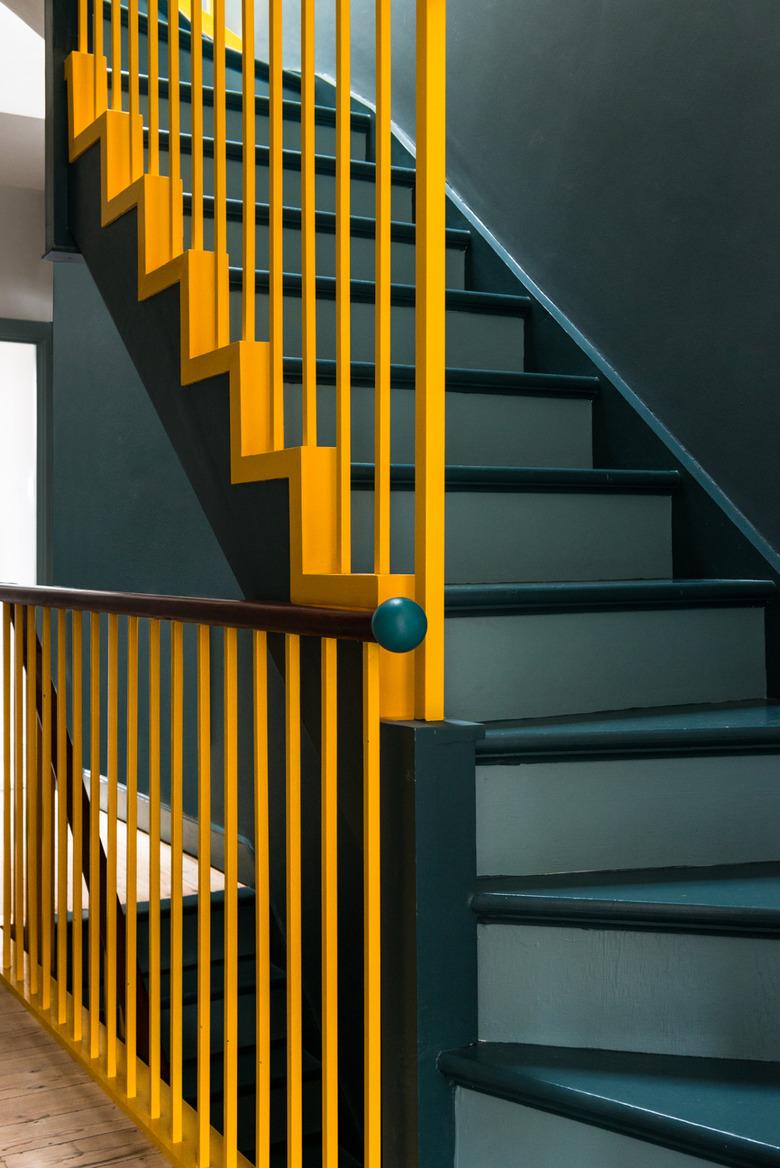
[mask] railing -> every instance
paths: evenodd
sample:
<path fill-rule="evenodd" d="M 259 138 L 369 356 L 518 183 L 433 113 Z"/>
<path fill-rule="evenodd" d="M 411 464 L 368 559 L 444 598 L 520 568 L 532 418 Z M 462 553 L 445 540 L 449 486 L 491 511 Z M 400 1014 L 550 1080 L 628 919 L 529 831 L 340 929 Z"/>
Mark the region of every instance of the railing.
<path fill-rule="evenodd" d="M 351 0 L 336 0 L 336 135 L 335 448 L 322 443 L 317 381 L 318 327 L 317 311 L 315 91 L 315 0 L 302 0 L 300 92 L 301 334 L 302 379 L 299 434 L 291 439 L 284 394 L 285 266 L 283 252 L 283 177 L 290 162 L 283 139 L 283 2 L 267 0 L 269 319 L 256 319 L 255 0 L 242 0 L 240 37 L 225 28 L 225 0 L 181 5 L 191 24 L 184 49 L 178 21 L 161 18 L 157 0 L 148 0 L 148 15 L 139 14 L 138 0 L 91 0 L 78 0 L 78 51 L 71 60 L 71 156 L 90 145 L 105 109 L 115 139 L 114 156 L 105 168 L 105 222 L 132 205 L 123 194 L 151 178 L 135 201 L 154 222 L 143 227 L 147 267 L 139 280 L 145 296 L 173 279 L 170 264 L 182 256 L 209 257 L 175 269 L 197 307 L 189 311 L 181 374 L 187 382 L 228 368 L 235 376 L 233 481 L 298 476 L 300 506 L 290 523 L 294 542 L 291 597 L 296 602 L 371 609 L 388 596 L 413 595 L 427 613 L 430 633 L 417 656 L 416 676 L 392 682 L 402 692 L 388 708 L 397 716 L 443 718 L 445 271 L 445 0 L 417 0 L 416 262 L 415 563 L 413 578 L 391 574 L 391 85 L 392 55 L 391 0 L 376 1 L 376 94 L 376 116 L 375 341 L 373 573 L 359 575 L 352 572 L 351 474 L 353 439 L 351 388 Z M 228 255 L 226 114 L 226 55 L 229 43 L 242 46 L 241 252 Z M 187 239 L 183 227 L 182 146 L 191 154 L 191 220 Z M 231 263 L 242 266 L 240 327 L 229 322 Z M 204 149 L 204 59 L 213 61 L 209 142 Z M 181 135 L 181 92 L 192 98 L 191 135 Z M 138 28 L 145 30 L 148 44 L 147 75 L 142 93 Z M 192 88 L 179 85 L 185 49 L 191 68 Z M 160 76 L 162 38 L 167 41 L 168 77 Z M 205 206 L 214 229 L 208 248 Z"/>
<path fill-rule="evenodd" d="M 303 909 L 319 902 L 321 992 L 322 1164 L 337 1168 L 339 1152 L 339 1051 L 362 1027 L 365 1168 L 381 1165 L 381 987 L 379 701 L 379 643 L 400 652 L 416 648 L 425 626 L 412 602 L 391 602 L 373 614 L 230 602 L 2 586 L 2 978 L 178 1165 L 247 1164 L 238 1147 L 238 1082 L 239 850 L 239 830 L 254 838 L 254 868 L 243 880 L 254 887 L 256 1091 L 252 1124 L 256 1165 L 267 1165 L 273 1116 L 270 1073 L 272 958 L 286 973 L 286 1163 L 301 1168 L 303 1060 L 305 1039 Z M 362 854 L 357 871 L 358 920 L 353 918 L 341 883 L 340 821 L 362 820 Z M 197 1005 L 196 1048 L 183 1049 L 185 988 Z M 222 1039 L 215 1051 L 212 967 L 217 948 Z M 212 821 L 221 805 L 223 859 L 218 873 L 212 866 Z M 212 1062 L 222 1063 L 222 1110 L 212 1127 Z M 345 923 L 364 941 L 362 958 L 338 950 Z M 362 773 L 362 791 L 344 806 L 344 771 Z M 148 835 L 138 831 L 138 795 L 148 795 Z M 362 683 L 342 698 L 345 662 Z M 341 980 L 348 966 L 358 999 L 347 1003 Z M 359 713 L 354 739 L 342 731 L 348 709 Z M 185 809 L 198 828 L 185 850 Z M 170 808 L 169 839 L 161 833 L 161 808 Z M 184 865 L 196 895 L 184 899 Z M 107 787 L 106 813 L 99 815 L 101 783 Z M 125 821 L 118 816 L 120 794 L 126 806 Z M 317 763 L 303 746 L 313 740 Z M 223 921 L 221 944 L 214 913 Z M 310 840 L 312 816 L 320 828 Z"/>

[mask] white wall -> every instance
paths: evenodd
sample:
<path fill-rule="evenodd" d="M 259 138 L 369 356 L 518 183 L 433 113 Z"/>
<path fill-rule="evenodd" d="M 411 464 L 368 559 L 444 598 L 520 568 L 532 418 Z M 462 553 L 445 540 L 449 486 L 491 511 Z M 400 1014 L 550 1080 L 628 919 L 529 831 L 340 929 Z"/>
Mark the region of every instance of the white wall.
<path fill-rule="evenodd" d="M 36 583 L 36 431 L 37 405 L 36 346 L 31 344 L 0 342 L 0 474 L 0 582 Z"/>

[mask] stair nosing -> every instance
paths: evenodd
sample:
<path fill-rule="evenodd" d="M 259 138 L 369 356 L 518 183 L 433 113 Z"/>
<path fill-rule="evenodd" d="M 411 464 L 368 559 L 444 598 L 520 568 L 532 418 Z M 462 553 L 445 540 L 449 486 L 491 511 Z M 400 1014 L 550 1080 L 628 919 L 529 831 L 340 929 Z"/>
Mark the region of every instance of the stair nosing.
<path fill-rule="evenodd" d="M 679 488 L 681 480 L 678 471 L 618 470 L 595 468 L 566 468 L 447 465 L 445 472 L 445 485 L 448 490 L 464 492 L 532 492 L 582 494 L 637 494 L 659 496 L 669 495 Z M 412 490 L 416 481 L 414 464 L 392 464 L 390 468 L 391 488 Z M 352 463 L 352 489 L 373 490 L 375 469 L 373 463 Z"/>
<path fill-rule="evenodd" d="M 462 584 L 445 586 L 445 617 L 457 619 L 472 616 L 577 611 L 695 608 L 704 607 L 763 606 L 776 592 L 775 583 L 769 580 L 712 580 L 665 580 L 570 582 L 526 584 Z"/>
<path fill-rule="evenodd" d="M 471 908 L 480 923 L 522 924 L 621 931 L 675 932 L 748 937 L 780 937 L 780 899 L 776 907 L 695 901 L 695 890 L 691 900 L 645 900 L 629 894 L 621 898 L 608 895 L 608 885 L 631 884 L 656 886 L 659 892 L 664 885 L 686 884 L 716 887 L 741 877 L 770 881 L 772 888 L 780 884 L 780 862 L 658 868 L 597 872 L 561 873 L 548 876 L 486 876 L 477 880 L 470 902 Z M 607 887 L 601 898 L 596 894 L 601 884 Z M 589 888 L 594 895 L 585 895 Z"/>
<path fill-rule="evenodd" d="M 443 1052 L 438 1059 L 438 1069 L 449 1081 L 463 1088 L 548 1112 L 663 1146 L 735 1168 L 778 1168 L 780 1164 L 780 1144 L 768 1144 L 737 1132 L 709 1127 L 685 1118 L 587 1091 L 561 1082 L 549 1081 L 499 1064 L 499 1054 L 521 1049 L 520 1044 L 479 1043 L 466 1048 Z M 715 1060 L 678 1056 L 627 1054 L 614 1060 L 624 1067 L 649 1065 L 653 1060 L 671 1076 L 700 1065 L 702 1074 Z M 717 1071 L 731 1071 L 735 1079 L 748 1067 L 754 1074 L 780 1075 L 780 1065 L 731 1060 L 717 1060 L 721 1065 Z M 561 1053 L 592 1054 L 595 1061 L 607 1062 L 601 1052 L 571 1052 L 559 1047 Z M 492 1065 L 473 1056 L 477 1053 L 496 1059 Z"/>
<path fill-rule="evenodd" d="M 592 400 L 599 394 L 599 378 L 576 375 L 524 373 L 507 370 L 471 369 L 448 367 L 445 374 L 447 391 L 502 396 L 537 396 Z M 391 383 L 398 387 L 414 387 L 417 369 L 413 364 L 393 363 L 391 367 Z M 375 383 L 375 363 L 370 361 L 356 361 L 351 364 L 353 386 L 364 384 L 373 388 Z M 331 359 L 317 359 L 318 384 L 336 384 L 337 362 Z M 284 380 L 300 382 L 302 375 L 302 358 L 284 357 Z"/>

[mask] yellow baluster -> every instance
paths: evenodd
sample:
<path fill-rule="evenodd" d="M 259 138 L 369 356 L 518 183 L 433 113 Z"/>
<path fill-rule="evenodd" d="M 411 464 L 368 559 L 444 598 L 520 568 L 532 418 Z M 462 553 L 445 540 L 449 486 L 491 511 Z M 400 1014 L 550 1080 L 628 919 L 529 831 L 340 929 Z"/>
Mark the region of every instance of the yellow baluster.
<path fill-rule="evenodd" d="M 39 853 L 38 844 L 39 816 L 38 807 L 39 778 L 37 694 L 37 636 L 35 620 L 36 608 L 32 606 L 27 609 L 26 653 L 27 681 L 27 771 L 26 779 L 27 793 L 27 921 L 30 992 L 34 995 L 38 993 L 39 979 Z"/>
<path fill-rule="evenodd" d="M 181 623 L 172 621 L 171 628 L 171 863 L 170 1026 L 171 1140 L 178 1144 L 182 1139 L 183 1109 L 182 1054 L 183 962 L 183 870 L 183 631 Z"/>
<path fill-rule="evenodd" d="M 238 868 L 237 863 L 238 813 L 238 774 L 237 647 L 236 629 L 227 628 L 224 632 L 224 870 L 225 881 L 224 904 L 224 1098 L 223 1131 L 225 1168 L 235 1168 L 237 1161 L 237 933 L 238 928 L 237 913 Z"/>
<path fill-rule="evenodd" d="M 65 610 L 59 609 L 57 616 L 57 708 L 56 731 L 57 811 L 57 1022 L 62 1025 L 67 1022 L 67 962 L 68 940 L 68 791 L 69 787 L 67 735 L 67 615 Z"/>
<path fill-rule="evenodd" d="M 381 831 L 379 664 L 379 647 L 374 644 L 365 644 L 363 650 L 364 851 L 364 1098 L 364 1168 L 381 1168 L 382 1156 L 381 999 Z"/>
<path fill-rule="evenodd" d="M 112 613 L 108 617 L 108 659 L 107 762 L 108 766 L 107 837 L 106 857 L 107 861 L 106 902 L 105 1006 L 106 1027 L 107 1077 L 114 1078 L 117 1072 L 117 835 L 118 787 L 118 617 Z"/>
<path fill-rule="evenodd" d="M 256 1142 L 255 1163 L 258 1168 L 267 1168 L 270 1148 L 270 936 L 268 763 L 267 636 L 262 632 L 254 632 L 253 639 L 254 708 L 254 789 L 255 835 L 256 985 Z"/>
<path fill-rule="evenodd" d="M 255 282 L 256 256 L 256 143 L 255 60 L 255 25 L 254 0 L 242 0 L 242 39 L 243 45 L 242 74 L 243 192 L 243 239 L 242 336 L 244 340 L 254 341 L 256 329 L 256 305 Z"/>
<path fill-rule="evenodd" d="M 198 628 L 197 668 L 198 736 L 198 1027 L 197 1098 L 198 1120 L 198 1168 L 208 1168 L 210 1161 L 210 1041 L 211 893 L 210 853 L 211 801 L 211 710 L 210 687 L 210 629 L 200 624 Z"/>
<path fill-rule="evenodd" d="M 90 863 L 89 906 L 89 993 L 90 1057 L 96 1059 L 100 1054 L 100 902 L 101 898 L 100 877 L 100 718 L 100 616 L 96 613 L 90 613 L 90 825 L 89 848 Z"/>
<path fill-rule="evenodd" d="M 79 52 L 86 53 L 89 51 L 89 34 L 88 29 L 89 25 L 88 18 L 88 0 L 79 0 L 78 11 L 78 46 Z"/>
<path fill-rule="evenodd" d="M 302 260 L 302 341 L 303 379 L 303 445 L 317 446 L 317 388 L 316 343 L 317 307 L 316 271 L 315 110 L 315 23 L 314 0 L 301 0 L 301 238 Z"/>
<path fill-rule="evenodd" d="M 192 163 L 192 222 L 191 247 L 196 250 L 202 250 L 204 246 L 204 221 L 203 206 L 204 184 L 203 155 L 203 84 L 202 43 L 203 39 L 201 3 L 197 0 L 192 6 L 191 49 L 191 87 Z"/>
<path fill-rule="evenodd" d="M 269 320 L 273 447 L 278 450 L 284 447 L 284 386 L 283 367 L 284 358 L 283 219 L 283 83 L 282 0 L 269 0 Z"/>
<path fill-rule="evenodd" d="M 169 168 L 170 184 L 170 203 L 171 255 L 175 256 L 181 253 L 183 244 L 182 233 L 181 180 L 181 140 L 180 69 L 179 48 L 180 44 L 178 10 L 174 4 L 172 13 L 169 9 L 168 33 Z"/>
<path fill-rule="evenodd" d="M 121 5 L 120 0 L 112 0 L 111 7 L 111 36 L 112 54 L 111 58 L 112 72 L 112 109 L 117 110 L 122 110 L 122 76 L 121 27 Z"/>
<path fill-rule="evenodd" d="M 226 144 L 226 72 L 225 43 L 225 0 L 214 0 L 214 39 L 213 44 L 214 66 L 214 248 L 216 255 L 216 312 L 218 344 L 223 345 L 229 342 L 229 288 L 227 282 L 225 259 L 227 255 L 227 201 Z"/>
<path fill-rule="evenodd" d="M 289 1168 L 301 1168 L 302 1158 L 302 1003 L 301 866 L 301 772 L 300 637 L 289 634 L 285 637 L 286 657 L 286 890 L 287 1012 L 287 1151 Z"/>
<path fill-rule="evenodd" d="M 150 1109 L 151 1118 L 159 1118 L 161 1106 L 161 1001 L 160 985 L 161 963 L 160 852 L 161 837 L 160 826 L 161 791 L 160 780 L 160 621 L 155 618 L 149 622 L 149 810 L 150 817 L 149 838 L 149 1031 Z"/>
<path fill-rule="evenodd" d="M 322 908 L 322 1036 L 323 1090 L 322 1111 L 323 1133 L 323 1168 L 339 1168 L 338 1120 L 338 851 L 337 661 L 338 645 L 334 639 L 323 639 L 322 645 L 321 680 L 322 693 L 321 718 L 322 796 L 321 820 Z"/>
<path fill-rule="evenodd" d="M 2 674 L 3 698 L 3 911 L 3 932 L 2 969 L 7 970 L 11 964 L 12 897 L 12 758 L 12 724 L 11 709 L 12 705 L 11 644 L 11 610 L 9 604 L 3 603 L 2 608 L 3 617 Z"/>
<path fill-rule="evenodd" d="M 83 620 L 81 612 L 73 612 L 71 621 L 73 762 L 72 789 L 72 956 L 73 1038 L 78 1042 L 82 1040 L 83 1028 L 82 990 L 83 980 L 83 810 L 82 802 L 84 791 L 83 760 Z"/>
<path fill-rule="evenodd" d="M 20 982 L 24 979 L 24 791 L 26 774 L 25 769 L 24 730 L 25 721 L 24 694 L 25 637 L 26 608 L 16 604 L 14 618 L 14 725 L 14 758 L 15 762 L 14 783 L 14 962 L 16 980 Z"/>
<path fill-rule="evenodd" d="M 391 335 L 391 225 L 392 214 L 391 161 L 391 0 L 376 0 L 376 227 L 375 250 L 375 395 L 374 570 L 378 575 L 390 572 L 390 453 Z"/>
<path fill-rule="evenodd" d="M 52 690 L 51 667 L 51 609 L 43 608 L 42 615 L 42 718 L 40 775 L 41 809 L 41 826 L 40 837 L 41 845 L 40 868 L 41 890 L 41 1004 L 43 1009 L 48 1010 L 51 1004 L 52 942 L 52 850 L 53 846 L 52 823 Z"/>
<path fill-rule="evenodd" d="M 128 0 L 128 60 L 129 82 L 129 107 L 132 126 L 136 125 L 140 114 L 140 101 L 139 82 L 140 66 L 138 16 L 138 0 Z M 137 135 L 131 133 L 131 170 L 134 177 L 143 173 L 143 164 L 142 143 L 140 144 L 141 156 L 138 156 L 139 142 Z"/>
<path fill-rule="evenodd" d="M 432 721 L 444 717 L 444 470 L 446 331 L 445 325 L 446 253 L 446 139 L 445 135 L 446 71 L 446 0 L 417 0 L 417 161 L 416 194 L 416 302 L 415 533 L 416 598 L 428 618 L 428 634 L 417 654 L 416 692 L 417 716 Z"/>
<path fill-rule="evenodd" d="M 104 107 L 104 96 L 101 84 L 103 73 L 104 38 L 103 29 L 104 10 L 103 3 L 98 0 L 93 0 L 93 50 L 95 70 L 94 77 L 94 91 L 95 113 L 97 117 Z"/>
<path fill-rule="evenodd" d="M 137 873 L 138 741 L 138 679 L 139 627 L 137 617 L 129 617 L 127 625 L 127 714 L 126 737 L 127 836 L 126 859 L 126 909 L 125 1024 L 126 1065 L 126 1095 L 132 1100 L 137 1094 Z"/>
<path fill-rule="evenodd" d="M 351 570 L 351 26 L 350 10 L 351 0 L 337 0 L 336 21 L 337 84 L 336 91 L 336 406 L 336 433 L 338 486 L 337 505 L 337 526 L 338 560 L 340 571 L 347 573 Z"/>
<path fill-rule="evenodd" d="M 159 38 L 158 15 L 158 0 L 148 0 L 148 34 L 147 38 L 148 56 L 148 143 L 149 173 L 157 176 L 160 172 L 160 142 L 159 138 L 160 124 L 159 99 Z"/>

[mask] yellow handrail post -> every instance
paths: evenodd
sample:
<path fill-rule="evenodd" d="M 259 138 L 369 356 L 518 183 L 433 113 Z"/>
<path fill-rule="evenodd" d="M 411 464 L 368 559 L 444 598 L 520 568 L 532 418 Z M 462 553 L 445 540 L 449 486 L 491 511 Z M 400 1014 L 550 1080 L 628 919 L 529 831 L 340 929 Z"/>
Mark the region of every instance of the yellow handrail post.
<path fill-rule="evenodd" d="M 171 831 L 170 988 L 170 1075 L 171 1097 L 171 1138 L 173 1143 L 180 1143 L 183 1136 L 183 1037 L 183 869 L 183 690 L 184 682 L 183 625 L 175 620 L 171 625 Z"/>
<path fill-rule="evenodd" d="M 82 986 L 83 976 L 83 872 L 82 867 L 83 845 L 83 824 L 82 803 L 84 792 L 83 753 L 83 640 L 84 634 L 82 612 L 73 611 L 71 621 L 73 760 L 72 789 L 72 912 L 73 930 L 72 953 L 72 986 L 73 1008 L 72 1030 L 74 1042 L 81 1042 L 83 1031 Z"/>
<path fill-rule="evenodd" d="M 269 858 L 268 753 L 267 640 L 265 632 L 254 632 L 253 639 L 254 712 L 254 801 L 255 825 L 256 997 L 256 1120 L 255 1161 L 258 1168 L 267 1168 L 270 1147 L 270 974 L 270 879 Z"/>
<path fill-rule="evenodd" d="M 391 335 L 391 196 L 391 0 L 376 0 L 376 212 L 375 265 L 375 429 L 374 482 L 374 569 L 377 574 L 387 574 L 390 570 L 390 421 Z"/>
<path fill-rule="evenodd" d="M 428 617 L 428 634 L 417 654 L 416 681 L 416 716 L 432 721 L 444 717 L 444 521 L 446 316 L 445 309 L 446 269 L 446 114 L 446 0 L 417 0 L 417 101 L 416 276 L 415 535 L 416 598 Z"/>
<path fill-rule="evenodd" d="M 242 338 L 246 341 L 254 341 L 256 325 L 256 303 L 255 280 L 256 256 L 256 137 L 255 66 L 255 23 L 254 0 L 242 0 L 242 40 L 243 48 L 242 63 L 243 199 L 242 221 L 243 232 Z"/>
<path fill-rule="evenodd" d="M 105 1007 L 107 1078 L 115 1078 L 117 1071 L 117 828 L 118 806 L 118 714 L 119 704 L 118 681 L 118 617 L 114 614 L 108 614 L 108 666 L 107 769 L 108 789 L 107 793 L 106 900 Z"/>
<path fill-rule="evenodd" d="M 160 137 L 159 86 L 159 49 L 158 0 L 148 0 L 148 110 L 148 142 L 149 174 L 160 175 Z"/>
<path fill-rule="evenodd" d="M 211 1038 L 210 1015 L 211 911 L 210 835 L 211 823 L 211 712 L 210 679 L 210 631 L 207 626 L 198 625 L 197 663 L 198 805 L 198 960 L 197 987 L 198 1033 L 197 1050 L 198 1168 L 210 1168 L 210 1044 Z"/>
<path fill-rule="evenodd" d="M 271 417 L 273 449 L 281 449 L 284 445 L 284 371 L 283 232 L 283 83 L 282 0 L 269 0 L 269 327 L 270 349 Z"/>
<path fill-rule="evenodd" d="M 224 1004 L 223 1099 L 223 1130 L 224 1148 L 223 1161 L 225 1168 L 235 1168 L 237 1161 L 237 1046 L 238 1039 L 237 978 L 238 926 L 237 909 L 238 871 L 237 856 L 238 834 L 238 743 L 237 634 L 233 627 L 224 630 L 224 872 L 225 880 L 224 903 L 224 976 L 223 999 Z"/>
<path fill-rule="evenodd" d="M 111 7 L 111 38 L 112 96 L 112 110 L 122 110 L 122 56 L 121 47 L 122 43 L 121 26 L 121 0 L 112 0 Z"/>
<path fill-rule="evenodd" d="M 15 607 L 14 622 L 14 755 L 15 760 L 14 781 L 15 785 L 14 798 L 14 969 L 16 981 L 21 982 L 24 976 L 24 791 L 25 767 L 24 738 L 25 712 L 24 674 L 25 656 L 24 648 L 25 640 L 26 609 L 18 603 Z"/>
<path fill-rule="evenodd" d="M 127 695 L 126 750 L 127 829 L 126 872 L 126 907 L 125 1021 L 126 1071 L 126 1093 L 129 1099 L 136 1098 L 137 1088 L 137 862 L 138 754 L 138 665 L 139 627 L 138 618 L 130 616 L 127 623 Z"/>
<path fill-rule="evenodd" d="M 161 847 L 161 828 L 160 819 L 161 797 L 160 775 L 161 763 L 160 712 L 160 647 L 161 631 L 159 618 L 149 621 L 149 806 L 150 810 L 149 839 L 149 1045 L 150 1113 L 152 1118 L 159 1119 L 161 1108 L 161 991 L 160 987 L 161 957 L 160 853 Z"/>
<path fill-rule="evenodd" d="M 3 892 L 3 931 L 2 970 L 9 969 L 11 962 L 12 879 L 12 862 L 11 838 L 12 826 L 12 803 L 11 799 L 12 783 L 11 657 L 11 609 L 9 603 L 2 603 L 3 644 L 2 649 L 3 723 Z"/>
<path fill-rule="evenodd" d="M 321 761 L 322 775 L 321 805 L 322 967 L 322 1050 L 323 1078 L 322 1117 L 323 1129 L 323 1168 L 338 1168 L 339 1156 L 338 1131 L 339 1066 L 338 1055 L 338 802 L 337 677 L 338 643 L 327 638 L 322 640 L 321 681 Z"/>
<path fill-rule="evenodd" d="M 25 643 L 27 676 L 27 771 L 26 779 L 27 793 L 27 923 L 30 991 L 34 995 L 38 993 L 39 979 L 39 892 L 38 871 L 39 861 L 38 838 L 38 808 L 39 776 L 37 694 L 37 635 L 35 619 L 36 611 L 35 606 L 28 606 L 27 611 L 27 626 Z"/>
<path fill-rule="evenodd" d="M 336 434 L 338 487 L 337 496 L 337 549 L 339 570 L 347 574 L 351 568 L 351 0 L 337 0 L 336 19 L 336 50 L 337 72 L 336 104 Z"/>
<path fill-rule="evenodd" d="M 229 340 L 229 295 L 227 261 L 227 191 L 226 128 L 226 85 L 225 0 L 213 0 L 214 30 L 213 49 L 214 71 L 214 228 L 216 315 L 217 345 L 226 345 Z"/>
<path fill-rule="evenodd" d="M 92 612 L 90 616 L 90 762 L 89 913 L 89 984 L 90 1055 L 92 1059 L 98 1058 L 100 1051 L 100 908 L 101 897 L 100 876 L 100 716 L 100 614 Z"/>
<path fill-rule="evenodd" d="M 128 0 L 128 35 L 129 107 L 131 126 L 135 126 L 140 116 L 140 86 L 139 79 L 140 69 L 138 11 L 138 0 Z M 135 177 L 143 172 L 143 142 L 136 134 L 131 132 L 130 140 L 131 158 L 131 172 Z M 138 155 L 140 143 L 140 158 Z"/>
<path fill-rule="evenodd" d="M 171 5 L 173 12 L 169 10 L 168 31 L 168 94 L 170 205 L 169 211 L 170 227 L 170 253 L 173 258 L 181 253 L 183 244 L 183 230 L 181 172 L 181 129 L 179 35 L 178 5 Z"/>
<path fill-rule="evenodd" d="M 315 134 L 315 11 L 314 0 L 301 0 L 301 221 L 302 277 L 302 353 L 303 387 L 302 420 L 303 429 L 302 442 L 304 446 L 317 446 L 317 368 L 316 363 L 317 337 L 316 237 Z"/>
<path fill-rule="evenodd" d="M 65 609 L 59 609 L 57 616 L 57 721 L 56 725 L 57 743 L 56 752 L 57 766 L 57 1021 L 61 1026 L 67 1022 L 67 981 L 68 918 L 68 796 L 71 777 L 68 773 L 67 728 L 67 615 Z"/>
<path fill-rule="evenodd" d="M 381 831 L 379 667 L 379 650 L 377 645 L 367 644 L 363 647 L 363 784 L 364 922 L 364 1168 L 382 1168 L 382 1080 L 381 1075 L 382 1033 L 381 980 Z"/>
<path fill-rule="evenodd" d="M 300 637 L 290 633 L 285 638 L 286 658 L 286 707 L 286 873 L 287 1057 L 287 1141 L 288 1163 L 292 1166 L 302 1163 L 302 978 L 301 833 L 301 748 Z"/>
<path fill-rule="evenodd" d="M 51 609 L 45 606 L 42 611 L 42 701 L 40 783 L 41 809 L 40 845 L 41 965 L 41 1005 L 44 1010 L 50 1009 L 51 999 L 52 949 L 52 876 L 53 872 L 52 857 L 53 838 L 52 833 L 52 691 L 51 668 Z"/>
<path fill-rule="evenodd" d="M 203 144 L 203 36 L 201 3 L 196 0 L 192 7 L 191 48 L 191 92 L 192 108 L 191 113 L 192 137 L 192 212 L 191 247 L 196 250 L 202 250 L 204 246 L 204 209 L 203 205 L 204 189 Z"/>
<path fill-rule="evenodd" d="M 78 9 L 78 51 L 86 54 L 89 50 L 89 39 L 88 0 L 79 0 Z"/>

